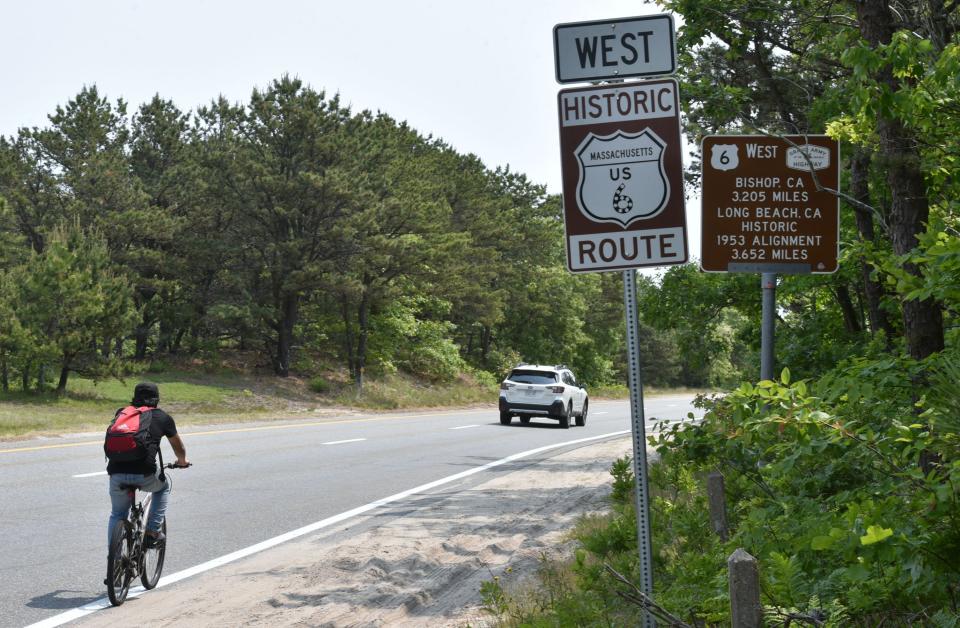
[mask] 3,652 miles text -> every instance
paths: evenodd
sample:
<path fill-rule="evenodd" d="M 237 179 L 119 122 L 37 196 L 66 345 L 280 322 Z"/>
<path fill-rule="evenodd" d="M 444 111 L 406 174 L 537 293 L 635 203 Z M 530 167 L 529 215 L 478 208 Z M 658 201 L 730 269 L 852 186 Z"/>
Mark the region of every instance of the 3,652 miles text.
<path fill-rule="evenodd" d="M 744 249 L 736 248 L 731 251 L 732 260 L 766 260 L 766 251 L 763 249 Z"/>

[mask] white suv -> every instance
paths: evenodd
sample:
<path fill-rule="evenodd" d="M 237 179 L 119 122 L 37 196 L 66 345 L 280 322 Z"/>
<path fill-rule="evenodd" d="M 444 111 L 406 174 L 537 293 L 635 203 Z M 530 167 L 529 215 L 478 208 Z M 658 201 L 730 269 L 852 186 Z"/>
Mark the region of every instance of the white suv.
<path fill-rule="evenodd" d="M 588 397 L 586 389 L 579 384 L 572 372 L 564 365 L 553 366 L 529 364 L 521 364 L 514 368 L 500 386 L 499 407 L 501 424 L 509 425 L 514 415 L 519 416 L 521 424 L 528 424 L 532 416 L 541 416 L 560 421 L 561 428 L 569 428 L 571 419 L 575 419 L 577 425 L 582 427 L 586 423 L 588 408 Z"/>

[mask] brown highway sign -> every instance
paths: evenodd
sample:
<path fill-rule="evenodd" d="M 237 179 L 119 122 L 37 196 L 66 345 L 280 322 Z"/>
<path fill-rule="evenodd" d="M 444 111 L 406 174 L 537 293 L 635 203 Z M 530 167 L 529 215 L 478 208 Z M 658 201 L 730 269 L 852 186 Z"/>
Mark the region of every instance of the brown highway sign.
<path fill-rule="evenodd" d="M 702 144 L 702 270 L 715 272 L 832 273 L 838 269 L 839 223 L 839 197 L 826 189 L 839 190 L 839 144 L 826 136 L 796 136 L 728 135 L 704 137 Z"/>
<path fill-rule="evenodd" d="M 687 259 L 679 101 L 676 80 L 666 79 L 561 90 L 558 97 L 565 228 L 568 268 L 572 272 L 597 272 L 686 263 Z"/>

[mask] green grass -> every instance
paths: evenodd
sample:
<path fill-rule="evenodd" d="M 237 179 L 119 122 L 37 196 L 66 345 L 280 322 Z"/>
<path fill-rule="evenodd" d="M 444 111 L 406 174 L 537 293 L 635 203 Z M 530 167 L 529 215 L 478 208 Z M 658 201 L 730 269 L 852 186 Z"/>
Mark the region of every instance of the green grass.
<path fill-rule="evenodd" d="M 114 402 L 121 405 L 131 402 L 133 385 L 142 380 L 156 382 L 160 387 L 162 401 L 170 400 L 179 403 L 216 403 L 224 400 L 229 394 L 237 394 L 222 384 L 202 383 L 183 381 L 186 375 L 182 374 L 164 373 L 122 382 L 115 380 L 95 382 L 78 378 L 72 382 L 70 396 L 77 399 L 86 398 L 100 402 Z"/>
<path fill-rule="evenodd" d="M 40 394 L 16 392 L 0 393 L 0 439 L 9 439 L 104 430 L 116 409 L 130 402 L 134 385 L 140 381 L 153 381 L 160 386 L 161 407 L 172 414 L 179 425 L 208 424 L 302 417 L 321 408 L 347 407 L 380 410 L 428 408 L 481 404 L 496 405 L 496 386 L 479 384 L 472 376 L 463 376 L 448 384 L 431 384 L 400 374 L 367 379 L 361 396 L 341 372 L 324 378 L 323 392 L 317 391 L 316 378 L 280 378 L 222 371 L 216 373 L 166 370 L 127 379 L 96 382 L 77 377 L 70 378 L 67 395 L 59 396 L 51 392 Z"/>
<path fill-rule="evenodd" d="M 58 396 L 51 392 L 36 394 L 16 392 L 0 393 L 0 439 L 8 439 L 104 430 L 117 408 L 130 403 L 134 385 L 140 381 L 153 381 L 160 386 L 162 407 L 173 415 L 179 426 L 302 417 L 319 409 L 356 408 L 371 410 L 389 410 L 481 405 L 496 407 L 497 383 L 467 373 L 448 383 L 429 383 L 401 373 L 366 379 L 363 392 L 360 396 L 344 372 L 330 371 L 303 378 L 296 377 L 280 378 L 225 369 L 173 369 L 166 367 L 160 372 L 150 372 L 120 380 L 94 381 L 78 377 L 69 379 L 67 395 Z M 588 387 L 592 399 L 622 399 L 627 397 L 626 387 L 622 386 Z M 697 391 L 647 389 L 645 395 L 674 394 Z"/>
<path fill-rule="evenodd" d="M 389 409 L 424 408 L 481 404 L 495 404 L 497 399 L 497 386 L 482 384 L 470 375 L 462 375 L 452 383 L 426 383 L 402 374 L 393 374 L 377 380 L 366 380 L 363 395 L 358 395 L 356 389 L 351 385 L 345 386 L 335 393 L 334 400 L 341 405 L 372 409 Z"/>
<path fill-rule="evenodd" d="M 133 386 L 144 377 L 125 381 L 112 380 L 96 382 L 80 378 L 70 378 L 67 395 L 59 396 L 52 392 L 40 394 L 13 392 L 0 394 L 0 438 L 21 437 L 38 434 L 72 433 L 105 428 L 116 409 L 131 402 Z M 188 375 L 180 374 L 150 375 L 149 380 L 160 384 L 161 406 L 170 411 L 181 422 L 188 423 L 214 419 L 215 414 L 229 415 L 231 406 L 237 408 L 236 400 L 245 398 L 249 392 L 218 383 L 183 381 Z"/>

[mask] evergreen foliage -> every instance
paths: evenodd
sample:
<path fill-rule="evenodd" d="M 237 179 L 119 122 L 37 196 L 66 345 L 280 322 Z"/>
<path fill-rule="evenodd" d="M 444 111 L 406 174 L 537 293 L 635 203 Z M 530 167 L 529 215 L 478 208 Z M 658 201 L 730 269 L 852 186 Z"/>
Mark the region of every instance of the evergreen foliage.
<path fill-rule="evenodd" d="M 570 364 L 584 381 L 600 384 L 622 381 L 622 299 L 617 276 L 574 277 L 564 271 L 560 201 L 509 168 L 488 169 L 481 161 L 382 113 L 355 112 L 296 78 L 283 75 L 239 104 L 217 99 L 191 113 L 157 95 L 130 115 L 124 101 L 112 102 L 90 85 L 49 116 L 49 125 L 0 139 L 0 362 L 4 389 L 42 390 L 59 372 L 61 393 L 72 370 L 100 378 L 174 356 L 214 356 L 230 350 L 254 353 L 261 369 L 315 378 L 330 367 L 346 369 L 360 390 L 367 371 L 388 375 L 399 369 L 437 383 L 454 381 L 461 372 L 476 371 L 484 380 L 500 376 L 520 360 Z"/>

